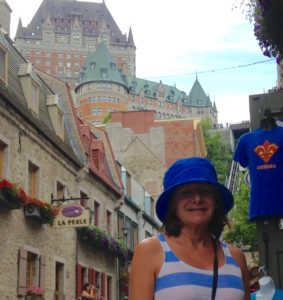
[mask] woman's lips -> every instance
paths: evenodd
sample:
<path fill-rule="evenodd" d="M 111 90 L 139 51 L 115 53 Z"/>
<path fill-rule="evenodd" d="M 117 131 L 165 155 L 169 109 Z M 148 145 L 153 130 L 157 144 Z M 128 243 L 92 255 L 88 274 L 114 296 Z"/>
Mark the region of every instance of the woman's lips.
<path fill-rule="evenodd" d="M 194 212 L 197 211 L 204 211 L 207 209 L 205 208 L 189 208 L 186 210 Z"/>

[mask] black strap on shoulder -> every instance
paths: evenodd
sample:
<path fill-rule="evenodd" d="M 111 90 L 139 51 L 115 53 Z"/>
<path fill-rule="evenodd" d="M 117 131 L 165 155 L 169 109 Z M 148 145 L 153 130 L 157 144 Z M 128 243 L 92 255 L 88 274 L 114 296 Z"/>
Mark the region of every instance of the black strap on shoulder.
<path fill-rule="evenodd" d="M 211 300 L 215 300 L 216 293 L 218 281 L 218 266 L 217 247 L 218 242 L 216 238 L 213 238 L 214 255 L 214 259 L 213 276 L 213 282 L 212 289 Z"/>

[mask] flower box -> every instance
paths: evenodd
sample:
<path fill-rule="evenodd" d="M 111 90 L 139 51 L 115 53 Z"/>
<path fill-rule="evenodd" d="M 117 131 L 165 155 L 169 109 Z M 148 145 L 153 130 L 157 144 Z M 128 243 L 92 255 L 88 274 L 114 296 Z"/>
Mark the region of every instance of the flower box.
<path fill-rule="evenodd" d="M 37 286 L 34 286 L 26 288 L 26 293 L 25 300 L 43 300 L 44 298 L 44 289 L 40 287 Z"/>
<path fill-rule="evenodd" d="M 17 209 L 21 208 L 22 204 L 20 200 L 17 196 L 18 195 L 14 195 L 11 193 L 5 188 L 1 188 L 0 191 L 0 206 L 1 208 L 12 209 Z"/>
<path fill-rule="evenodd" d="M 28 300 L 43 300 L 44 298 L 42 296 L 38 295 L 26 295 L 25 299 Z"/>
<path fill-rule="evenodd" d="M 35 220 L 41 223 L 41 224 L 48 223 L 50 222 L 43 216 L 39 207 L 33 204 L 29 204 L 24 207 L 24 211 L 25 217 L 30 219 Z"/>

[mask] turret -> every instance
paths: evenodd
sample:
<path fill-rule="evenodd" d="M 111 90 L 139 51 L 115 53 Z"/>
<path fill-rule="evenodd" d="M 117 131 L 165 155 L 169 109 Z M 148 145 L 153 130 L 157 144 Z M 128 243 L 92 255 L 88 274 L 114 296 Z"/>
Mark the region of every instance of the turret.
<path fill-rule="evenodd" d="M 4 29 L 4 30 L 10 37 L 10 23 L 11 13 L 12 11 L 9 5 L 7 4 L 6 0 L 0 0 L 0 28 Z"/>

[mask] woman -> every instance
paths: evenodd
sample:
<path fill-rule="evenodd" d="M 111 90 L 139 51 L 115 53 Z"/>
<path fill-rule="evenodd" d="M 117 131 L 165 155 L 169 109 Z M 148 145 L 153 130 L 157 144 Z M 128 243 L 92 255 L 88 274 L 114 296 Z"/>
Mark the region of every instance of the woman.
<path fill-rule="evenodd" d="M 84 283 L 83 290 L 81 296 L 81 300 L 90 300 L 88 299 L 94 300 L 94 299 L 96 300 L 95 291 L 95 290 L 94 286 L 89 284 L 90 283 L 86 283 L 85 285 Z"/>
<path fill-rule="evenodd" d="M 211 299 L 224 300 L 249 300 L 249 277 L 245 257 L 236 247 L 228 246 L 218 240 L 227 221 L 226 215 L 233 206 L 233 196 L 227 188 L 218 182 L 215 169 L 208 159 L 194 157 L 177 160 L 167 171 L 164 178 L 164 191 L 159 197 L 156 204 L 156 213 L 163 225 L 165 232 L 157 237 L 152 237 L 144 240 L 136 247 L 131 267 L 130 280 L 130 300 L 207 300 Z"/>

